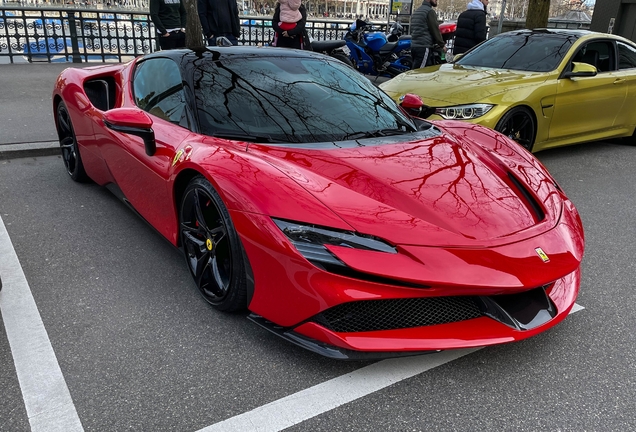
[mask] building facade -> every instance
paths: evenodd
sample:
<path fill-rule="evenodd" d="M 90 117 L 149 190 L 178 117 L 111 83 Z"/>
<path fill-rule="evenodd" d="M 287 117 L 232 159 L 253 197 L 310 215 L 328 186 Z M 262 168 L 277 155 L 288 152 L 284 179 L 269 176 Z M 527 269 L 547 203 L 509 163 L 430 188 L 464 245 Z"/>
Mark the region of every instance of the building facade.
<path fill-rule="evenodd" d="M 591 24 L 591 30 L 601 32 L 617 34 L 636 42 L 636 0 L 596 0 L 594 11 Z"/>

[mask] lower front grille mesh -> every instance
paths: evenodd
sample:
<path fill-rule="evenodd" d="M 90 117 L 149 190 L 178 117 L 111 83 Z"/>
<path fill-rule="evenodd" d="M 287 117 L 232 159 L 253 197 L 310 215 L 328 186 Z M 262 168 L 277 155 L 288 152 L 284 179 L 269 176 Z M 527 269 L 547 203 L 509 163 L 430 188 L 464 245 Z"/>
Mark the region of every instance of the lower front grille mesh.
<path fill-rule="evenodd" d="M 357 332 L 408 328 L 456 322 L 481 317 L 481 312 L 475 297 L 461 296 L 454 297 L 440 297 L 360 301 L 345 303 L 326 310 L 314 317 L 313 321 L 335 332 Z"/>

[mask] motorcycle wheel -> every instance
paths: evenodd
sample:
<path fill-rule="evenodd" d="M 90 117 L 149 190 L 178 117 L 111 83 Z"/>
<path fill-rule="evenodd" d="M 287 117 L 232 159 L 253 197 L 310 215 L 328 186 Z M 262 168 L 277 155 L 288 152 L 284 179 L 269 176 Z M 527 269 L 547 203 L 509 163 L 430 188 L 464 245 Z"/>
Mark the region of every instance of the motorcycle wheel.
<path fill-rule="evenodd" d="M 336 53 L 332 53 L 331 56 L 332 57 L 346 64 L 351 67 L 353 67 L 353 64 L 350 58 L 343 53 L 337 52 Z"/>
<path fill-rule="evenodd" d="M 400 61 L 400 62 L 404 67 L 409 68 L 406 70 L 411 70 L 413 66 L 413 60 L 411 55 L 406 55 L 408 56 L 404 56 Z"/>

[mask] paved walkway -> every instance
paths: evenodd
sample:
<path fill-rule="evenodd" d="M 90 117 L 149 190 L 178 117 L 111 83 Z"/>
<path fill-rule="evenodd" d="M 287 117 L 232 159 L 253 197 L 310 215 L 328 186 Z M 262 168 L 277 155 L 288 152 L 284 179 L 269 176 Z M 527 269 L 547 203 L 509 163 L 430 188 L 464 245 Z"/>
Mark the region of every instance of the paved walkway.
<path fill-rule="evenodd" d="M 56 78 L 60 72 L 73 64 L 44 64 L 0 64 L 0 159 L 28 156 L 59 154 L 59 150 L 52 109 L 52 101 L 51 97 Z"/>

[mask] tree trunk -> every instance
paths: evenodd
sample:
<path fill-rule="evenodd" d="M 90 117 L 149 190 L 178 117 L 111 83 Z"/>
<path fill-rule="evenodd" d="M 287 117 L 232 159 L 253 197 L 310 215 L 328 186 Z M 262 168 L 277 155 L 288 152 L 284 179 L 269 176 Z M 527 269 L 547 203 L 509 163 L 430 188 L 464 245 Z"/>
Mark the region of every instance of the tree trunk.
<path fill-rule="evenodd" d="M 205 45 L 202 33 L 202 29 L 197 10 L 197 0 L 183 0 L 187 12 L 186 33 L 186 47 L 193 50 L 205 48 Z"/>
<path fill-rule="evenodd" d="M 550 0 L 529 0 L 528 10 L 527 14 L 526 23 L 526 28 L 529 29 L 542 28 L 546 28 L 548 24 L 549 11 L 550 7 Z"/>

